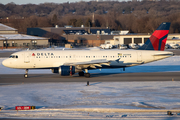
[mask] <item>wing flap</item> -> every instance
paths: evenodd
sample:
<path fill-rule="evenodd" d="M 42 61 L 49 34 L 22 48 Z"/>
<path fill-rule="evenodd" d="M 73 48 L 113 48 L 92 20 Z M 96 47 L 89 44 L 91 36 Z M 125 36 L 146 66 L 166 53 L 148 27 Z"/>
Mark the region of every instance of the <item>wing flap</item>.
<path fill-rule="evenodd" d="M 89 67 L 95 69 L 98 67 L 102 67 L 102 65 L 105 65 L 110 66 L 110 61 L 111 61 L 113 60 L 99 59 L 100 60 L 95 60 L 83 62 L 81 62 L 67 63 L 63 64 L 66 65 L 76 66 L 77 69 L 84 69 Z"/>

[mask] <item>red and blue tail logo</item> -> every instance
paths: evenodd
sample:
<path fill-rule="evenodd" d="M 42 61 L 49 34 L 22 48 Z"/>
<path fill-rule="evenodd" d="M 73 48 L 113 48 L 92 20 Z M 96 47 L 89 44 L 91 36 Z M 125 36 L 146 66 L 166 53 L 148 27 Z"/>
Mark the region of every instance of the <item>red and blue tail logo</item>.
<path fill-rule="evenodd" d="M 167 23 L 162 23 L 151 36 L 142 47 L 141 47 L 137 50 L 159 50 L 163 51 L 164 50 L 167 38 L 169 32 L 170 24 L 169 22 L 165 22 Z"/>

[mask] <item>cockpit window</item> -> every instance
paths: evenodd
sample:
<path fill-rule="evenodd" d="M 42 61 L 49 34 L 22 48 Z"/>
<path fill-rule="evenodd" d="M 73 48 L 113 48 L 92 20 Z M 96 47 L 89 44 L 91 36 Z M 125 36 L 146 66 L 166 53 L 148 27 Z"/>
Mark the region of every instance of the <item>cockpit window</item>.
<path fill-rule="evenodd" d="M 12 55 L 8 58 L 18 58 L 18 56 L 16 55 Z"/>

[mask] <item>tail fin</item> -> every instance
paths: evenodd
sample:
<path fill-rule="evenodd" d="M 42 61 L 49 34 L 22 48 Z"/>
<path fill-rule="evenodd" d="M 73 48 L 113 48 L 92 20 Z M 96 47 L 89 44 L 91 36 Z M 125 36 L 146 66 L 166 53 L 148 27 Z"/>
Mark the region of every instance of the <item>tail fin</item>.
<path fill-rule="evenodd" d="M 162 23 L 154 32 L 151 36 L 145 43 L 142 47 L 138 48 L 138 50 L 159 50 L 163 51 L 165 47 L 166 42 L 169 31 L 170 23 L 168 22 L 164 23 Z"/>

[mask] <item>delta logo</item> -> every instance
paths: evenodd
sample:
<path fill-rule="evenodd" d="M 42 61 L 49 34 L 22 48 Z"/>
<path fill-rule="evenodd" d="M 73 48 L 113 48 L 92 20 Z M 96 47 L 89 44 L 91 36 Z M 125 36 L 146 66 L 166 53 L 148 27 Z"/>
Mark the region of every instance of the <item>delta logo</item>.
<path fill-rule="evenodd" d="M 35 56 L 34 52 L 32 55 L 33 56 Z"/>
<path fill-rule="evenodd" d="M 32 56 L 54 56 L 54 54 L 52 53 L 35 53 L 37 54 L 33 53 L 32 52 Z"/>

